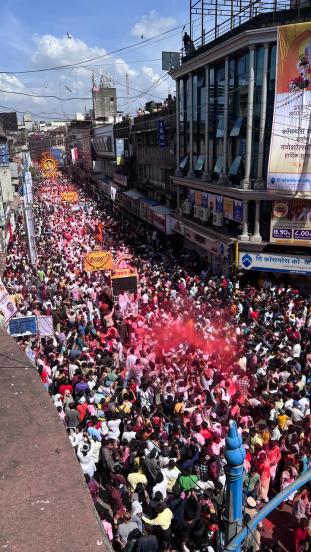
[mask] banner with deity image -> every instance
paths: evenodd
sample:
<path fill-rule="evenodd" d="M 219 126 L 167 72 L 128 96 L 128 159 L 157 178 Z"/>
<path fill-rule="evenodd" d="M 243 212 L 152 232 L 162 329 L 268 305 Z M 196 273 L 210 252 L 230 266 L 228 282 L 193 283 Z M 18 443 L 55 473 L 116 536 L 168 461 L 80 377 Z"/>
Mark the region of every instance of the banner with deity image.
<path fill-rule="evenodd" d="M 311 22 L 294 24 L 278 27 L 278 50 L 276 66 L 276 87 L 273 122 L 267 180 L 267 188 L 277 192 L 291 192 L 296 195 L 307 196 L 311 194 L 311 144 L 310 137 L 311 103 Z"/>

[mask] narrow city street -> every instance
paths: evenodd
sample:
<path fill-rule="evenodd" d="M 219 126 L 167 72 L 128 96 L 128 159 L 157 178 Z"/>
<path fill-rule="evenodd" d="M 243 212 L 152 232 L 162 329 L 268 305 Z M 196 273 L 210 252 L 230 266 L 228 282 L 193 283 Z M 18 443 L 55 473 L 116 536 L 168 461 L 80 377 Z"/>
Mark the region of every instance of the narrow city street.
<path fill-rule="evenodd" d="M 50 395 L 75 450 L 96 508 L 116 550 L 129 531 L 140 530 L 132 539 L 152 544 L 157 539 L 166 550 L 208 550 L 199 544 L 201 538 L 216 551 L 221 539 L 226 463 L 224 448 L 229 418 L 239 417 L 246 454 L 245 467 L 253 465 L 258 482 L 281 452 L 274 439 L 280 430 L 270 417 L 275 404 L 268 394 L 273 388 L 273 380 L 264 378 L 264 349 L 278 337 L 258 322 L 274 303 L 276 290 L 236 289 L 228 278 L 211 278 L 195 256 L 180 255 L 152 238 L 143 226 L 124 219 L 121 226 L 119 213 L 110 214 L 79 187 L 60 175 L 57 179 L 41 181 L 34 189 L 34 212 L 38 261 L 37 268 L 29 268 L 24 233 L 17 234 L 10 248 L 4 282 L 18 307 L 18 316 L 42 315 L 53 318 L 54 332 L 50 338 L 22 337 L 16 339 L 37 368 L 49 400 Z M 264 522 L 262 537 L 256 531 L 253 538 L 268 542 L 271 550 L 293 550 L 293 524 L 284 521 L 292 514 L 289 506 L 277 510 Z M 131 277 L 138 275 L 138 288 L 134 294 L 122 288 L 112 293 L 117 270 Z M 253 477 L 243 484 L 248 488 L 255 485 L 247 500 L 244 515 L 257 503 L 252 496 L 267 496 Z M 278 468 L 277 477 L 281 485 L 295 468 L 289 467 L 290 449 L 284 449 L 283 471 Z M 190 533 L 179 514 L 171 518 L 178 502 L 188 509 L 191 522 Z M 146 527 L 157 514 L 160 526 L 152 534 L 140 535 L 142 519 Z M 107 262 L 110 254 L 117 269 L 107 265 L 105 269 L 97 262 Z M 277 290 L 278 295 L 287 301 L 277 303 L 287 306 L 288 292 Z M 283 357 L 270 355 L 271 367 Z M 301 423 L 308 435 L 309 417 Z M 280 387 L 279 393 L 286 399 L 286 387 Z M 256 456 L 264 439 L 268 443 Z M 297 298 L 300 310 L 305 300 Z M 141 491 L 151 498 L 144 502 Z"/>
<path fill-rule="evenodd" d="M 229 552 L 311 552 L 311 0 L 158 0 L 157 4 L 139 1 L 53 0 L 52 4 L 12 0 L 2 7 L 0 26 L 0 306 L 0 542 L 0 552 Z"/>

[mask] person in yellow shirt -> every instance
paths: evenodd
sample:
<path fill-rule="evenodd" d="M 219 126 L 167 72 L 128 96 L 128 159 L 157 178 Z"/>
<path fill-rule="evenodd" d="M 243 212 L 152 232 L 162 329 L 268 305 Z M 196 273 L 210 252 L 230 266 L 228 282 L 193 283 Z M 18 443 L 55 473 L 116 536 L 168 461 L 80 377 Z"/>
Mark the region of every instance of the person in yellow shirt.
<path fill-rule="evenodd" d="M 156 510 L 157 516 L 153 519 L 148 519 L 147 517 L 143 516 L 142 515 L 142 520 L 146 523 L 150 525 L 157 526 L 162 529 L 163 532 L 167 532 L 169 530 L 171 523 L 173 515 L 172 511 L 162 503 L 158 503 Z"/>
<path fill-rule="evenodd" d="M 285 414 L 284 410 L 281 410 L 278 416 L 277 415 L 277 420 L 278 426 L 280 430 L 284 430 L 286 428 L 287 420 L 290 418 Z"/>
<path fill-rule="evenodd" d="M 147 483 L 147 479 L 145 475 L 139 471 L 139 466 L 134 466 L 132 472 L 128 475 L 127 479 L 132 489 L 134 492 L 138 483 L 143 483 L 145 486 Z"/>
<path fill-rule="evenodd" d="M 184 406 L 183 400 L 183 396 L 179 396 L 178 401 L 175 405 L 174 409 L 174 413 L 180 415 L 184 412 L 185 404 Z"/>

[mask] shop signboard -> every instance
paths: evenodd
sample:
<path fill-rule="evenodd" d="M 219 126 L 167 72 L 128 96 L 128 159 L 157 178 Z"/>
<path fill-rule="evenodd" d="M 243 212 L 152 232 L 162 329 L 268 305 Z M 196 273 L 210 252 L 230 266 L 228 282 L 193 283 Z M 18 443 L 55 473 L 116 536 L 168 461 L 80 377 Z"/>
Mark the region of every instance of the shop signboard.
<path fill-rule="evenodd" d="M 239 268 L 247 270 L 272 272 L 311 275 L 311 257 L 305 257 L 299 256 L 263 253 L 239 252 Z"/>
<path fill-rule="evenodd" d="M 159 119 L 158 122 L 158 143 L 160 147 L 165 147 L 166 145 L 165 123 L 164 119 Z"/>

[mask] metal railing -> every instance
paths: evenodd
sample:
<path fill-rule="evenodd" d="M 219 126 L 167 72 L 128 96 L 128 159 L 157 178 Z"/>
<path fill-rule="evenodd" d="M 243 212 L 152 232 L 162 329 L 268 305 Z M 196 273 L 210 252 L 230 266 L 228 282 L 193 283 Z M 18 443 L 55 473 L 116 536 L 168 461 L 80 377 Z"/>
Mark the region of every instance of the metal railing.
<path fill-rule="evenodd" d="M 278 13 L 290 10 L 297 10 L 297 17 L 299 17 L 302 8 L 311 7 L 311 1 L 307 0 L 272 0 L 268 1 L 256 0 L 252 0 L 247 3 L 236 0 L 228 0 L 224 3 L 229 7 L 223 9 L 223 5 L 222 0 L 210 0 L 206 5 L 204 16 L 204 24 L 201 25 L 201 29 L 210 16 L 209 26 L 213 26 L 205 32 L 201 31 L 199 36 L 195 38 L 193 29 L 191 29 L 191 43 L 188 48 L 182 48 L 182 56 L 188 56 L 223 35 L 231 31 L 252 20 L 262 14 L 271 14 L 271 23 L 276 17 Z M 229 17 L 226 16 L 230 13 Z"/>

